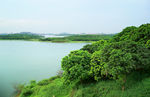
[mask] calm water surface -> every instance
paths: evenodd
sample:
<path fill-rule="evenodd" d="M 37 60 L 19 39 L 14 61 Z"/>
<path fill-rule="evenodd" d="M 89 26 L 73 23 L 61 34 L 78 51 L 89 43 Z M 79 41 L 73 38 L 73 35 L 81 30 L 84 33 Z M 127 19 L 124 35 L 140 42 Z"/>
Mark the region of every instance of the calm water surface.
<path fill-rule="evenodd" d="M 28 81 L 33 80 L 41 80 L 56 75 L 57 71 L 60 70 L 61 65 L 60 64 L 61 60 L 65 55 L 69 54 L 70 51 L 79 49 L 83 47 L 83 46 L 88 43 L 55 43 L 41 42 L 21 41 L 4 41 L 0 40 L 0 97 L 10 97 L 10 94 L 14 91 L 13 86 L 17 84 L 30 82 Z M 5 96 L 3 95 L 4 93 L 5 95 Z"/>

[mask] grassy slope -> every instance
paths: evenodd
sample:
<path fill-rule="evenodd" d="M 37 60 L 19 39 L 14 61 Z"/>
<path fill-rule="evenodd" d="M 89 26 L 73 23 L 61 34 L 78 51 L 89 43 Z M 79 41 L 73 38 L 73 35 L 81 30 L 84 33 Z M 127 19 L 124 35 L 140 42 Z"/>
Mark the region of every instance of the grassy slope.
<path fill-rule="evenodd" d="M 145 76 L 145 74 L 142 74 L 142 77 L 140 73 L 137 73 L 130 75 L 127 80 L 127 82 L 125 86 L 126 87 L 125 91 L 122 91 L 120 86 L 117 81 L 111 80 L 100 81 L 96 83 L 93 82 L 93 83 L 76 85 L 69 85 L 65 86 L 62 81 L 61 78 L 57 78 L 53 79 L 44 80 L 36 84 L 32 84 L 23 89 L 22 94 L 21 93 L 20 97 L 150 97 L 150 76 Z"/>

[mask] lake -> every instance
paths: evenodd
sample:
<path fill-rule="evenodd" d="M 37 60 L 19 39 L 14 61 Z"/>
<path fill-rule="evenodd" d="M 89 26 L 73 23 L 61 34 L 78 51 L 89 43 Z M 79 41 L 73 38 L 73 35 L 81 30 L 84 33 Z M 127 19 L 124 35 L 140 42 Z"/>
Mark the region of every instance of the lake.
<path fill-rule="evenodd" d="M 55 43 L 43 42 L 23 41 L 19 41 L 11 40 L 13 41 L 7 40 L 0 40 L 0 97 L 10 97 L 14 90 L 13 88 L 16 84 L 27 83 L 31 80 L 36 80 L 38 81 L 44 79 L 52 77 L 50 76 L 55 76 L 57 73 L 61 68 L 61 59 L 68 54 L 69 54 L 70 51 L 79 49 L 88 43 Z"/>

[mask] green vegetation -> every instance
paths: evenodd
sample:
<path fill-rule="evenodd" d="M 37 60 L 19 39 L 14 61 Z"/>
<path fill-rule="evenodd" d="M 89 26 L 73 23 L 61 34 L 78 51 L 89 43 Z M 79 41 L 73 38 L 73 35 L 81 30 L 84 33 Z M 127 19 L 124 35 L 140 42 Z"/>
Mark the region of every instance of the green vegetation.
<path fill-rule="evenodd" d="M 28 40 L 39 39 L 43 37 L 35 34 L 23 34 L 17 33 L 19 34 L 10 34 L 4 35 L 0 35 L 0 40 Z"/>
<path fill-rule="evenodd" d="M 62 43 L 67 42 L 78 42 L 76 41 L 83 42 L 81 41 L 86 42 L 88 42 L 102 40 L 108 40 L 112 37 L 114 36 L 112 34 L 100 35 L 74 35 L 62 37 L 57 37 L 45 38 L 42 36 L 36 35 L 38 34 L 26 33 L 18 33 L 16 34 L 10 34 L 0 35 L 0 40 L 23 40 L 38 41 L 43 41 L 58 42 Z"/>
<path fill-rule="evenodd" d="M 60 76 L 53 77 L 49 79 L 44 80 L 37 83 L 33 81 L 22 89 L 19 97 L 76 97 L 150 97 L 150 51 L 149 47 L 150 41 L 150 24 L 144 24 L 139 27 L 135 27 L 133 26 L 125 28 L 122 32 L 119 33 L 109 40 L 101 40 L 85 46 L 79 50 L 73 51 L 68 55 L 63 58 L 61 64 L 63 72 L 58 75 Z"/>
<path fill-rule="evenodd" d="M 88 45 L 82 46 L 84 47 L 80 49 L 83 50 L 90 52 L 88 53 L 94 53 L 94 52 L 102 49 L 108 42 L 107 40 L 100 40 L 91 44 L 86 44 Z"/>
<path fill-rule="evenodd" d="M 63 76 L 65 84 L 67 82 L 71 83 L 70 82 L 76 81 L 74 80 L 79 80 L 81 81 L 89 78 L 90 67 L 89 63 L 90 63 L 91 54 L 89 52 L 81 50 L 76 50 L 78 51 L 73 51 L 67 56 L 62 59 L 62 68 L 64 71 Z"/>
<path fill-rule="evenodd" d="M 150 49 L 150 41 L 149 39 L 146 43 L 146 47 Z"/>
<path fill-rule="evenodd" d="M 122 41 L 120 42 L 112 43 L 105 46 L 102 50 L 95 52 L 94 53 L 91 59 L 91 66 L 92 64 L 91 70 L 93 74 L 95 79 L 97 80 L 100 78 L 102 79 L 107 78 L 112 79 L 110 78 L 117 79 L 120 77 L 123 77 L 128 75 L 130 73 L 135 70 L 142 70 L 150 68 L 150 50 L 149 50 L 145 47 L 132 41 Z"/>
<path fill-rule="evenodd" d="M 24 88 L 21 93 L 19 97 L 149 97 L 150 95 L 150 77 L 148 78 L 149 75 L 146 74 L 141 72 L 135 72 L 129 75 L 125 85 L 126 89 L 127 90 L 123 91 L 120 89 L 121 87 L 119 83 L 118 83 L 114 80 L 102 80 L 97 82 L 93 82 L 81 84 L 73 84 L 67 85 L 63 83 L 63 79 L 59 78 L 60 77 L 55 77 L 52 79 L 47 79 L 36 83 L 32 83 Z M 41 84 L 38 83 L 43 83 Z"/>
<path fill-rule="evenodd" d="M 104 40 L 108 40 L 114 35 L 110 34 L 106 35 L 108 34 L 104 35 L 75 35 L 69 36 L 58 38 L 45 38 L 40 40 L 43 41 L 47 41 L 58 42 L 62 42 L 75 41 L 93 41 Z"/>
<path fill-rule="evenodd" d="M 141 44 L 146 44 L 146 43 L 150 38 L 150 24 L 144 24 L 139 27 L 137 27 L 131 26 L 132 27 L 127 27 L 124 29 L 123 30 L 123 31 L 114 36 L 112 39 L 113 42 L 123 41 L 127 40 L 131 40 L 137 42 Z"/>

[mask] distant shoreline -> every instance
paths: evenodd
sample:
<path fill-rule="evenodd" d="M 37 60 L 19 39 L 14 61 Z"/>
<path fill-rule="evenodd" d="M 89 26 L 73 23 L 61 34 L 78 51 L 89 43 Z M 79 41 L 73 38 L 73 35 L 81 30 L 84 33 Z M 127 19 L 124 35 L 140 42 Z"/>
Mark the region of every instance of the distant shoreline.
<path fill-rule="evenodd" d="M 96 41 L 73 41 L 59 42 L 47 41 L 43 41 L 36 39 L 25 40 L 19 39 L 21 40 L 17 39 L 0 39 L 1 42 L 1 40 L 4 41 L 2 40 L 15 41 L 28 41 L 39 42 L 43 42 L 56 43 L 92 43 Z"/>
<path fill-rule="evenodd" d="M 108 40 L 114 36 L 112 35 L 76 35 L 61 37 L 50 37 L 46 38 L 42 36 L 30 34 L 11 34 L 7 35 L 0 35 L 0 40 L 18 40 L 33 41 L 47 42 L 56 43 L 89 43 L 101 40 Z"/>

